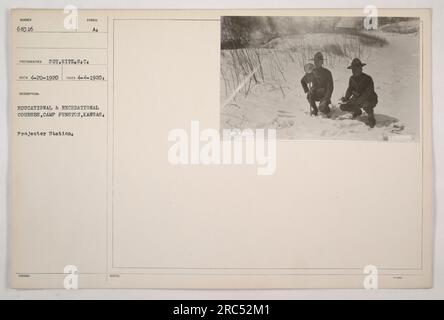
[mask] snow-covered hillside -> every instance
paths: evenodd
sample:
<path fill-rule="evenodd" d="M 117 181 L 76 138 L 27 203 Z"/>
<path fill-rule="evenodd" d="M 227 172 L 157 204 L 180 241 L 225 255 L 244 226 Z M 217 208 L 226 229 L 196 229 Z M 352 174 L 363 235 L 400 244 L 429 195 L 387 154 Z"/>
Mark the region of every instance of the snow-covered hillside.
<path fill-rule="evenodd" d="M 416 32 L 411 34 L 379 33 L 371 32 L 372 37 L 376 34 L 381 42 L 369 43 L 352 35 L 333 33 L 299 35 L 275 39 L 263 47 L 254 49 L 223 50 L 221 58 L 221 127 L 229 129 L 236 128 L 276 128 L 280 139 L 329 139 L 390 140 L 399 137 L 411 136 L 416 141 L 420 136 L 420 121 L 419 117 L 420 99 L 420 58 L 419 36 Z M 368 65 L 363 70 L 373 77 L 379 102 L 375 109 L 376 127 L 371 129 L 365 124 L 367 117 L 365 113 L 353 121 L 350 115 L 338 109 L 337 101 L 344 95 L 351 72 L 346 68 L 356 56 Z M 303 67 L 317 50 L 323 52 L 325 59 L 325 66 L 332 72 L 335 86 L 332 98 L 332 111 L 330 117 L 319 116 L 314 118 L 309 115 L 309 106 L 299 80 L 304 76 Z"/>

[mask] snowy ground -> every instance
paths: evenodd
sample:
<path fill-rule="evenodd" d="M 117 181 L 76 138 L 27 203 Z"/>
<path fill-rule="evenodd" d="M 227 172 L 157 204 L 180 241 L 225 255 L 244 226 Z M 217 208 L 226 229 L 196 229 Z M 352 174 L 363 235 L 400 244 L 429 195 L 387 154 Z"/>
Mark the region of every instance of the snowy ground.
<path fill-rule="evenodd" d="M 221 96 L 221 127 L 229 129 L 238 128 L 276 128 L 279 139 L 325 139 L 390 140 L 397 138 L 419 140 L 420 76 L 419 34 L 394 34 L 381 32 L 379 35 L 387 40 L 388 44 L 382 47 L 350 44 L 345 36 L 336 34 L 313 34 L 276 39 L 254 53 L 260 58 L 263 77 L 260 78 L 258 65 L 253 63 L 251 68 L 259 81 L 254 81 L 246 75 L 253 72 L 246 72 L 241 80 L 236 74 L 231 52 L 223 52 L 222 57 Z M 333 43 L 344 49 L 346 56 L 323 52 L 326 59 L 326 67 L 332 72 L 335 86 L 332 98 L 332 112 L 329 118 L 323 116 L 313 117 L 309 116 L 309 106 L 299 81 L 304 74 L 303 66 L 316 50 L 327 50 Z M 337 103 L 344 94 L 352 71 L 346 69 L 353 57 L 360 57 L 367 65 L 363 70 L 374 78 L 376 92 L 379 97 L 379 103 L 375 109 L 376 127 L 371 130 L 366 124 L 366 114 L 353 121 L 349 114 L 339 110 Z"/>

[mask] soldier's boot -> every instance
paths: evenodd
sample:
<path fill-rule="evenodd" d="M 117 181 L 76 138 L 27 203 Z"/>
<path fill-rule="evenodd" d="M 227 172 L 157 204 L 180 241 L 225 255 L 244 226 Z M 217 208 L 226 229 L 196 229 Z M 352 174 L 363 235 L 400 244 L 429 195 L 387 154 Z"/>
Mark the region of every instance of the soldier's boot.
<path fill-rule="evenodd" d="M 364 109 L 368 116 L 368 125 L 370 128 L 374 128 L 376 124 L 376 119 L 375 119 L 373 107 L 364 105 Z"/>
<path fill-rule="evenodd" d="M 315 102 L 313 101 L 314 102 L 310 102 L 310 115 L 312 115 L 317 116 L 318 114 L 318 109 Z"/>
<path fill-rule="evenodd" d="M 329 106 L 328 103 L 323 103 L 321 102 L 319 106 L 319 109 L 323 114 L 328 115 L 329 115 L 330 111 L 331 111 Z"/>
<path fill-rule="evenodd" d="M 355 109 L 354 109 L 352 113 L 352 119 L 356 119 L 358 117 L 362 115 L 362 110 L 359 108 Z"/>
<path fill-rule="evenodd" d="M 367 111 L 368 117 L 368 124 L 370 128 L 374 128 L 376 124 L 376 120 L 374 114 L 373 109 Z"/>
<path fill-rule="evenodd" d="M 340 106 L 340 110 L 344 111 L 349 112 L 352 114 L 352 119 L 354 119 L 362 114 L 362 112 L 361 108 L 354 105 L 353 103 L 349 102 L 341 105 Z"/>

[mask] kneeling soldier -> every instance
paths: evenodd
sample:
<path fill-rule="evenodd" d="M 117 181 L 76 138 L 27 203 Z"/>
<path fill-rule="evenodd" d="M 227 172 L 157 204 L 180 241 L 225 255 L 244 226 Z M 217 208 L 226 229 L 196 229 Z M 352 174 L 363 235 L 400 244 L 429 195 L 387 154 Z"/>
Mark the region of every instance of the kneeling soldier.
<path fill-rule="evenodd" d="M 328 115 L 330 111 L 331 98 L 333 90 L 333 78 L 331 73 L 328 69 L 323 67 L 324 58 L 321 52 L 317 52 L 314 57 L 314 68 L 309 73 L 306 69 L 306 75 L 300 80 L 304 91 L 307 96 L 307 99 L 310 105 L 311 110 L 311 114 L 316 116 L 318 113 L 318 108 L 323 114 Z M 319 101 L 319 107 L 315 104 Z M 311 82 L 311 89 L 309 85 Z"/>
<path fill-rule="evenodd" d="M 374 90 L 374 82 L 370 75 L 365 74 L 362 70 L 365 65 L 356 57 L 348 68 L 351 69 L 353 75 L 350 77 L 349 84 L 345 97 L 341 99 L 343 103 L 340 107 L 341 110 L 351 112 L 354 119 L 362 114 L 362 109 L 368 114 L 368 124 L 372 129 L 376 124 L 376 122 L 373 109 L 375 108 L 378 102 L 378 97 Z"/>

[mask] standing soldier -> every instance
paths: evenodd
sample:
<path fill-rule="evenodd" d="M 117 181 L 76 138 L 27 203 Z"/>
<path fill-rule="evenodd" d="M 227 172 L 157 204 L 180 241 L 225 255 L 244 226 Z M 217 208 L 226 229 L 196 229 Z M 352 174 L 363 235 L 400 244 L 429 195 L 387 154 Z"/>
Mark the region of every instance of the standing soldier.
<path fill-rule="evenodd" d="M 333 80 L 331 72 L 327 69 L 323 67 L 323 56 L 321 52 L 317 52 L 314 57 L 314 67 L 313 71 L 309 74 L 307 74 L 301 79 L 301 83 L 304 91 L 307 95 L 307 99 L 309 102 L 311 110 L 311 114 L 316 116 L 318 113 L 318 109 L 327 116 L 330 112 L 331 97 L 333 90 Z M 317 107 L 316 102 L 319 102 L 319 107 Z M 310 90 L 309 84 L 313 84 Z"/>
<path fill-rule="evenodd" d="M 341 99 L 343 103 L 340 107 L 341 110 L 351 112 L 354 119 L 362 114 L 362 109 L 368 114 L 368 124 L 372 129 L 376 124 L 374 113 L 374 109 L 378 102 L 378 97 L 374 90 L 374 83 L 372 77 L 362 72 L 362 68 L 367 64 L 361 62 L 358 58 L 354 58 L 348 69 L 352 69 L 352 75 L 349 81 L 349 85 L 345 96 Z"/>

